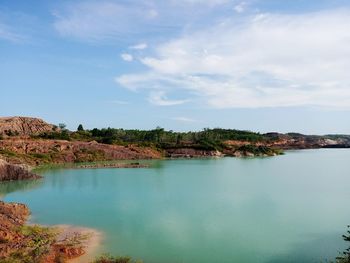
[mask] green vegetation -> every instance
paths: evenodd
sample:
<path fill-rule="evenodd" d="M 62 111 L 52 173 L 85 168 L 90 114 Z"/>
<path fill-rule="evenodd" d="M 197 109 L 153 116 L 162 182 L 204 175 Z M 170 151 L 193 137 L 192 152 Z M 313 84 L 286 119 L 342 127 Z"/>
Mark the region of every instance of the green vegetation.
<path fill-rule="evenodd" d="M 29 155 L 37 159 L 40 159 L 46 162 L 50 162 L 52 159 L 52 158 L 50 154 L 38 153 L 30 153 Z"/>
<path fill-rule="evenodd" d="M 17 154 L 15 152 L 5 149 L 0 149 L 0 154 L 6 157 L 15 157 Z"/>
<path fill-rule="evenodd" d="M 93 263 L 140 263 L 143 261 L 135 261 L 133 260 L 129 257 L 114 257 L 107 254 L 108 255 L 103 255 L 99 257 L 95 260 L 94 259 Z"/>
<path fill-rule="evenodd" d="M 156 129 L 150 130 L 134 130 L 114 129 L 110 128 L 104 129 L 94 129 L 89 131 L 94 139 L 99 142 L 108 143 L 122 142 L 131 143 L 148 143 L 157 145 L 162 147 L 172 147 L 178 145 L 195 144 L 202 145 L 206 148 L 213 148 L 220 147 L 222 142 L 226 140 L 242 140 L 252 142 L 262 141 L 265 138 L 260 134 L 246 131 L 219 129 L 204 129 L 203 131 L 195 132 L 180 132 L 166 131 L 162 128 L 158 127 Z"/>
<path fill-rule="evenodd" d="M 239 147 L 237 150 L 241 152 L 246 152 L 251 153 L 255 155 L 269 155 L 280 154 L 284 153 L 280 150 L 273 149 L 269 147 L 260 145 L 259 146 L 248 144 L 250 145 L 244 145 Z"/>
<path fill-rule="evenodd" d="M 19 234 L 23 236 L 23 242 L 21 242 L 15 252 L 11 254 L 5 259 L 0 259 L 0 263 L 27 263 L 40 262 L 41 258 L 49 252 L 51 246 L 55 240 L 58 233 L 55 229 L 44 227 L 39 226 L 35 225 L 36 226 L 22 226 L 18 231 Z"/>
<path fill-rule="evenodd" d="M 349 247 L 342 252 L 341 255 L 336 258 L 336 263 L 350 263 L 350 244 Z M 350 242 L 350 226 L 349 224 L 348 229 L 347 234 L 346 234 L 342 236 L 345 242 Z"/>
<path fill-rule="evenodd" d="M 18 131 L 13 131 L 10 129 L 8 130 L 6 130 L 4 131 L 5 135 L 10 136 L 10 137 L 13 136 L 18 136 L 19 135 Z"/>
<path fill-rule="evenodd" d="M 187 147 L 206 150 L 221 150 L 226 147 L 222 142 L 229 140 L 235 140 L 246 141 L 252 143 L 261 142 L 267 139 L 261 134 L 248 131 L 244 131 L 227 129 L 221 129 L 217 128 L 213 129 L 204 129 L 203 131 L 193 132 L 181 132 L 167 131 L 162 128 L 158 127 L 152 130 L 131 130 L 108 128 L 99 129 L 95 128 L 91 130 L 84 130 L 83 126 L 80 124 L 76 132 L 69 132 L 65 129 L 65 125 L 60 124 L 59 126 L 61 130 L 41 134 L 35 137 L 50 139 L 78 140 L 81 141 L 95 141 L 106 144 L 117 144 L 122 145 L 135 144 L 141 146 L 153 146 L 161 149 Z"/>
<path fill-rule="evenodd" d="M 27 153 L 29 154 L 23 153 L 19 153 L 6 149 L 0 149 L 0 156 L 2 156 L 8 159 L 17 162 L 15 161 L 20 161 L 26 163 L 35 163 L 37 162 L 42 164 L 43 163 L 47 163 L 45 164 L 51 163 L 54 158 L 55 158 L 55 153 Z"/>
<path fill-rule="evenodd" d="M 50 139 L 53 140 L 53 139 L 60 140 L 71 140 L 69 132 L 66 130 L 63 130 L 59 131 L 45 132 L 39 135 L 35 135 L 31 137 L 36 138 Z"/>
<path fill-rule="evenodd" d="M 201 131 L 195 132 L 181 132 L 167 131 L 160 127 L 152 130 L 142 130 L 132 129 L 132 130 L 108 128 L 87 130 L 84 129 L 82 123 L 78 126 L 77 131 L 73 132 L 68 131 L 63 124 L 59 124 L 60 130 L 44 133 L 34 136 L 34 138 L 54 139 L 74 141 L 95 141 L 99 143 L 121 145 L 126 146 L 133 144 L 142 147 L 150 147 L 161 150 L 184 148 L 190 148 L 198 150 L 227 152 L 227 154 L 232 153 L 238 150 L 256 155 L 271 155 L 280 154 L 281 152 L 266 146 L 256 146 L 256 143 L 264 143 L 268 142 L 272 139 L 259 133 L 248 131 L 215 128 L 213 129 L 206 128 Z M 247 144 L 240 149 L 236 146 L 227 144 L 226 141 L 240 141 Z"/>

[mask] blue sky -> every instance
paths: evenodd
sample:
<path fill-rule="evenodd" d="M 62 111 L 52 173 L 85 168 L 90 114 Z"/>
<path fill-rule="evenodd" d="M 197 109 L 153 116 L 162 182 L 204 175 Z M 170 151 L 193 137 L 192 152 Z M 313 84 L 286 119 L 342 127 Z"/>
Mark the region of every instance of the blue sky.
<path fill-rule="evenodd" d="M 52 123 L 64 122 L 73 130 L 81 122 L 86 128 L 103 127 L 115 127 L 149 129 L 159 126 L 174 130 L 199 130 L 205 127 L 217 127 L 245 129 L 263 132 L 272 131 L 288 132 L 292 131 L 313 134 L 340 133 L 350 133 L 350 73 L 350 2 L 343 0 L 205 0 L 148 0 L 52 1 L 0 0 L 0 116 L 24 115 L 40 117 Z"/>

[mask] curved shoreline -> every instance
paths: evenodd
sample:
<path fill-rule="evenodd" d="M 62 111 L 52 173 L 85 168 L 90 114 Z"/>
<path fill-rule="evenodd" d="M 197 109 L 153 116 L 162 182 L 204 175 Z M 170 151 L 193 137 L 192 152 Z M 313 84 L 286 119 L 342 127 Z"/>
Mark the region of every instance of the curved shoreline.
<path fill-rule="evenodd" d="M 85 227 L 69 225 L 45 225 L 33 224 L 28 221 L 31 213 L 29 209 L 26 205 L 17 203 L 6 203 L 0 200 L 0 261 L 6 259 L 11 260 L 5 262 L 16 262 L 20 259 L 25 258 L 34 262 L 45 263 L 55 263 L 59 258 L 59 262 L 74 263 L 81 263 L 92 262 L 97 255 L 102 241 L 104 237 L 103 233 L 95 229 Z"/>
<path fill-rule="evenodd" d="M 80 256 L 73 258 L 67 260 L 67 263 L 81 263 L 92 262 L 97 255 L 104 237 L 103 233 L 95 229 L 86 227 L 70 225 L 55 225 L 51 227 L 56 227 L 61 231 L 57 239 L 59 241 L 67 236 L 71 236 L 77 233 L 81 235 L 85 235 L 89 237 L 85 240 L 83 240 L 81 245 L 83 246 L 84 254 Z"/>

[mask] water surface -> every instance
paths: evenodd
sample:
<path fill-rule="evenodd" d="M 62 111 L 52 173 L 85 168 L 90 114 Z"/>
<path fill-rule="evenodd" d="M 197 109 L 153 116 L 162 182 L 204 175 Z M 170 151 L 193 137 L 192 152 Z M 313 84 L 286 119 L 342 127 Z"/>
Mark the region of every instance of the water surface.
<path fill-rule="evenodd" d="M 350 150 L 333 149 L 331 150 L 313 150 L 289 152 L 285 155 L 276 157 L 243 159 L 235 158 L 151 161 L 152 168 L 132 169 L 53 169 L 42 172 L 45 178 L 35 182 L 13 182 L 0 185 L 0 193 L 6 201 L 22 202 L 28 204 L 32 212 L 32 221 L 41 224 L 69 224 L 95 228 L 103 232 L 106 236 L 100 252 L 108 252 L 115 255 L 128 255 L 147 263 L 174 262 L 230 262 L 251 263 L 300 262 L 310 263 L 333 258 L 345 247 L 341 237 L 350 221 L 349 199 L 350 172 L 349 168 Z"/>

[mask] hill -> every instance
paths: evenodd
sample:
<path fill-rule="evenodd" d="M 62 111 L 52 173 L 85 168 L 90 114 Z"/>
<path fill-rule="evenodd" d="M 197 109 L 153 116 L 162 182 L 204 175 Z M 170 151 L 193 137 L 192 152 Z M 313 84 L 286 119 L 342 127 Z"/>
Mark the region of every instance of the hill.
<path fill-rule="evenodd" d="M 25 117 L 21 117 L 18 116 L 14 117 L 0 117 L 0 135 L 4 137 L 9 136 L 29 136 L 39 134 L 46 132 L 50 132 L 58 130 L 57 126 L 47 123 L 41 119 L 37 118 Z"/>

